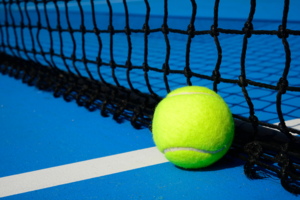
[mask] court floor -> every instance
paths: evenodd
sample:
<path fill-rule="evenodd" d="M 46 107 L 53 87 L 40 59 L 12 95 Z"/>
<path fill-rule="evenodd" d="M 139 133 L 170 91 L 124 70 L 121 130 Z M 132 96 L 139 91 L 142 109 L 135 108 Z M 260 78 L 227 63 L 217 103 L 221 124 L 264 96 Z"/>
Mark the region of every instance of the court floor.
<path fill-rule="evenodd" d="M 1 124 L 0 145 L 0 197 L 7 199 L 268 199 L 297 199 L 297 197 L 284 190 L 280 184 L 278 178 L 272 177 L 262 180 L 248 180 L 243 171 L 243 162 L 230 157 L 226 157 L 216 164 L 204 170 L 194 171 L 187 171 L 176 168 L 161 156 L 154 147 L 150 131 L 146 129 L 136 131 L 128 122 L 118 124 L 110 118 L 100 117 L 98 112 L 89 112 L 85 109 L 77 106 L 74 102 L 67 103 L 61 98 L 56 99 L 49 93 L 40 91 L 33 87 L 29 87 L 10 77 L 1 75 L 0 82 L 1 95 L 0 100 L 0 120 Z"/>
<path fill-rule="evenodd" d="M 250 180 L 244 175 L 243 162 L 228 155 L 216 164 L 203 170 L 191 171 L 179 169 L 165 160 L 162 154 L 158 152 L 154 145 L 151 133 L 148 129 L 136 130 L 127 122 L 120 124 L 116 123 L 111 117 L 105 118 L 100 116 L 99 111 L 90 112 L 73 102 L 67 103 L 61 98 L 54 98 L 52 94 L 24 84 L 20 81 L 8 76 L 0 75 L 0 198 L 7 199 L 113 199 L 119 200 L 126 199 L 204 199 L 298 199 L 298 197 L 284 190 L 278 178 L 271 176 L 262 180 Z M 257 92 L 257 88 L 252 88 L 251 93 L 258 108 L 260 119 L 270 122 L 275 123 L 277 117 L 269 100 L 275 94 L 268 91 Z M 265 0 L 257 7 L 258 19 L 257 26 L 266 27 L 264 23 L 269 20 L 276 20 L 282 2 Z M 300 129 L 299 112 L 299 107 L 295 99 L 300 97 L 296 94 L 288 92 L 284 109 L 289 125 Z M 233 102 L 240 97 L 233 97 L 230 92 L 226 92 L 227 84 L 220 88 L 221 94 L 235 113 L 244 114 L 243 106 Z M 234 14 L 225 9 L 237 3 L 233 0 L 220 11 L 225 19 L 239 18 L 243 16 L 248 7 L 242 3 L 238 3 L 241 9 Z M 184 10 L 189 8 L 180 8 L 179 3 L 170 5 L 170 14 L 176 15 L 176 20 L 180 19 L 184 20 L 187 14 Z M 230 51 L 225 59 L 231 67 L 224 73 L 229 77 L 234 75 L 236 59 Z M 299 74 L 299 63 L 292 63 L 293 72 L 290 78 L 292 85 L 299 86 L 298 80 Z M 141 14 L 142 1 L 132 0 L 127 2 L 136 15 Z M 208 3 L 200 3 L 198 7 L 206 8 L 198 16 L 209 17 L 212 4 Z M 159 15 L 162 1 L 152 0 L 153 13 L 160 19 Z M 290 17 L 293 22 L 289 25 L 294 28 L 298 28 L 297 14 L 293 6 L 290 13 Z M 229 45 L 240 38 L 225 37 L 221 39 L 224 45 L 228 45 L 228 50 L 234 47 Z M 291 47 L 295 57 L 299 59 L 299 43 L 292 42 Z M 118 0 L 112 1 L 116 12 L 122 13 L 122 6 Z M 270 72 L 270 77 L 258 77 L 269 83 L 279 78 Z M 266 17 L 263 11 L 271 2 L 274 7 Z M 176 87 L 185 83 L 175 78 L 172 87 Z M 173 43 L 174 48 L 181 49 L 180 38 Z M 98 1 L 97 8 L 102 12 L 104 1 Z M 200 49 L 193 62 L 197 63 L 196 57 L 201 54 L 203 58 L 207 57 Z M 157 91 L 161 96 L 166 94 L 161 88 L 157 87 Z M 152 57 L 159 60 L 161 52 L 156 52 Z M 254 79 L 257 75 L 257 70 L 249 73 Z M 88 6 L 88 1 L 82 1 L 82 4 Z M 259 42 L 263 38 L 253 38 Z M 198 82 L 204 86 L 208 82 Z M 73 9 L 76 15 L 76 2 Z M 227 19 L 220 23 L 228 24 Z M 290 41 L 299 41 L 296 37 Z M 180 55 L 180 50 L 173 58 Z M 136 80 L 136 84 L 140 84 L 140 80 Z M 139 39 L 136 43 L 138 49 Z M 119 57 L 121 63 L 123 57 Z M 211 61 L 207 60 L 208 66 Z M 272 70 L 276 71 L 275 65 Z M 136 60 L 142 59 L 138 56 Z M 208 41 L 207 46 L 211 45 Z"/>

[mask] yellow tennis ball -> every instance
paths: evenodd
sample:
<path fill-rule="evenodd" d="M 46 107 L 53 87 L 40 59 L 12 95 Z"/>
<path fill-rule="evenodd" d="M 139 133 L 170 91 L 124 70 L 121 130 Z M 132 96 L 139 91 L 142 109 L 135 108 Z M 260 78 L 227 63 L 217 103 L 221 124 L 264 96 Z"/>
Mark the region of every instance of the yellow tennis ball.
<path fill-rule="evenodd" d="M 232 143 L 234 135 L 234 121 L 229 108 L 221 96 L 206 87 L 192 86 L 187 86 L 175 90 L 168 94 L 157 106 L 154 113 L 152 124 L 152 130 L 154 142 L 158 148 L 165 156 L 168 160 L 177 166 L 184 168 L 191 169 L 207 167 L 215 162 L 225 155 Z"/>

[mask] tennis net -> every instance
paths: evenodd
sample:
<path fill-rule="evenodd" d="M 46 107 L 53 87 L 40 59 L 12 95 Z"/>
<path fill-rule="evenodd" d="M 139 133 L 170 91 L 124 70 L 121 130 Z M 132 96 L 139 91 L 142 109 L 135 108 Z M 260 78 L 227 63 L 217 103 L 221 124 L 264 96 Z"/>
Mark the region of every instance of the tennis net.
<path fill-rule="evenodd" d="M 34 85 L 40 89 L 53 92 L 55 97 L 62 97 L 67 101 L 76 101 L 79 106 L 83 106 L 92 111 L 99 110 L 102 116 L 112 116 L 118 123 L 128 119 L 135 128 L 151 127 L 151 120 L 155 106 L 167 93 L 176 88 L 187 85 L 199 85 L 208 87 L 219 93 L 229 105 L 235 118 L 236 136 L 231 153 L 245 160 L 245 173 L 250 178 L 263 178 L 265 174 L 274 174 L 279 177 L 284 188 L 293 193 L 299 194 L 300 166 L 300 154 L 299 131 L 287 122 L 300 117 L 299 109 L 300 89 L 299 81 L 300 69 L 300 30 L 299 21 L 289 21 L 288 16 L 291 5 L 288 0 L 282 1 L 280 20 L 264 21 L 255 19 L 257 5 L 255 0 L 249 1 L 248 14 L 241 18 L 229 19 L 219 17 L 219 12 L 226 3 L 222 4 L 217 0 L 211 8 L 212 17 L 202 17 L 197 14 L 204 11 L 199 0 L 184 1 L 181 6 L 189 12 L 189 17 L 173 16 L 169 14 L 171 1 L 138 1 L 141 11 L 137 13 L 131 13 L 130 1 L 108 0 L 104 1 L 70 0 L 1 0 L 0 5 L 0 72 L 21 80 L 28 85 Z"/>

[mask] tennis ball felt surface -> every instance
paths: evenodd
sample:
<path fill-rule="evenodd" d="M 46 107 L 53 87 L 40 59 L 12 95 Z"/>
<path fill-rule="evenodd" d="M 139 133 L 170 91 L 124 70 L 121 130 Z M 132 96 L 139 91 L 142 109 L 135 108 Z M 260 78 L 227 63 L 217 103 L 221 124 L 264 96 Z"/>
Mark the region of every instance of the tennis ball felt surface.
<path fill-rule="evenodd" d="M 154 141 L 159 150 L 163 153 L 168 160 L 177 166 L 188 169 L 202 168 L 211 165 L 225 155 L 232 143 L 234 135 L 234 121 L 230 110 L 224 100 L 216 93 L 208 88 L 196 86 L 187 86 L 175 90 L 168 94 L 156 107 L 152 123 L 152 131 Z"/>

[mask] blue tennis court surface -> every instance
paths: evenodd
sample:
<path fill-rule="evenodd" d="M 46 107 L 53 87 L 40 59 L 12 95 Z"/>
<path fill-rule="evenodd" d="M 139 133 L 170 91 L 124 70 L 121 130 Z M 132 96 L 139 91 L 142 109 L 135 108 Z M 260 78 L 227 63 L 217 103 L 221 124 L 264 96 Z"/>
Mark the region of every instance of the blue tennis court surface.
<path fill-rule="evenodd" d="M 22 190 L 22 186 L 15 182 L 10 183 L 4 179 L 8 176 L 17 175 L 16 180 L 23 181 L 17 177 L 23 177 L 22 173 L 30 172 L 70 164 L 77 168 L 77 162 L 149 148 L 154 146 L 149 130 L 134 130 L 129 123 L 118 124 L 110 118 L 100 117 L 98 112 L 89 112 L 73 103 L 67 103 L 62 99 L 54 99 L 50 93 L 40 91 L 33 87 L 29 87 L 7 76 L 1 76 L 1 116 L 1 136 L 0 155 L 1 159 L 0 174 L 1 195 L 9 195 L 6 199 L 242 199 L 264 199 L 268 198 L 277 199 L 289 198 L 296 200 L 296 196 L 292 195 L 283 189 L 277 178 L 269 178 L 262 180 L 248 180 L 244 174 L 242 162 L 231 158 L 227 158 L 207 169 L 199 171 L 186 171 L 178 169 L 169 163 L 165 163 L 89 179 L 28 192 L 17 194 Z M 45 182 L 54 182 L 64 176 L 62 183 L 70 178 L 67 174 L 68 170 L 63 173 L 52 176 L 46 176 L 41 180 L 34 173 L 24 181 L 29 185 L 41 184 Z M 6 194 L 5 184 L 12 186 L 10 194 Z M 88 167 L 87 169 L 81 168 L 81 173 L 88 174 L 92 170 Z M 94 171 L 103 170 L 101 165 L 96 165 Z M 111 165 L 119 165 L 122 161 L 116 161 Z M 78 173 L 73 174 L 75 180 Z M 134 161 L 131 165 L 138 165 Z M 158 157 L 153 160 L 154 164 Z"/>
<path fill-rule="evenodd" d="M 61 98 L 54 98 L 52 94 L 26 85 L 8 76 L 0 75 L 0 198 L 7 199 L 178 199 L 295 199 L 298 197 L 286 191 L 280 184 L 280 180 L 274 176 L 260 180 L 250 180 L 244 175 L 243 162 L 232 157 L 228 156 L 212 166 L 198 171 L 181 170 L 168 162 L 154 147 L 151 133 L 148 129 L 136 130 L 127 122 L 118 125 L 111 117 L 103 118 L 98 111 L 90 112 L 73 102 L 67 103 Z M 248 47 L 247 64 L 249 68 L 247 78 L 269 84 L 275 84 L 280 77 L 283 69 L 284 61 L 280 59 L 284 53 L 281 42 L 266 35 L 252 37 Z M 30 31 L 17 32 L 17 36 L 28 38 L 22 46 L 29 49 L 32 47 L 46 49 L 53 43 L 55 52 L 60 53 L 61 46 L 64 55 L 69 56 L 83 57 L 84 52 L 81 47 L 82 35 L 64 33 L 61 40 L 57 33 L 50 34 L 44 30 L 39 33 L 34 29 Z M 212 37 L 205 35 L 196 38 L 193 42 L 191 58 L 191 69 L 196 72 L 200 67 L 203 74 L 211 75 L 217 56 L 215 45 Z M 237 77 L 239 73 L 240 56 L 242 36 L 223 35 L 219 38 L 223 48 L 222 74 L 227 78 Z M 257 110 L 257 115 L 262 122 L 278 123 L 275 104 L 271 104 L 276 95 L 276 91 L 249 86 L 248 90 Z M 281 17 L 283 1 L 265 0 L 257 3 L 255 28 L 263 30 L 276 30 Z M 229 0 L 221 6 L 219 27 L 243 27 L 250 6 L 234 0 Z M 247 117 L 249 110 L 242 94 L 237 92 L 240 88 L 228 83 L 219 85 L 219 92 L 230 106 L 232 112 Z M 169 26 L 180 29 L 186 29 L 190 15 L 191 5 L 179 1 L 169 1 Z M 165 41 L 160 32 L 149 35 L 149 65 L 157 68 L 164 62 L 166 51 Z M 169 34 L 171 46 L 170 63 L 174 70 L 182 68 L 185 61 L 186 36 L 178 34 Z M 290 126 L 300 129 L 300 114 L 299 103 L 294 99 L 299 98 L 298 93 L 288 92 L 284 97 L 282 106 L 285 118 Z M 289 76 L 290 86 L 299 87 L 300 65 L 300 44 L 299 37 L 289 36 L 292 55 L 291 70 Z M 141 28 L 144 22 L 145 4 L 138 0 L 128 0 L 131 28 Z M 82 0 L 81 4 L 86 15 L 86 19 L 81 19 L 76 1 L 68 2 L 72 26 L 78 26 L 78 21 L 83 20 L 86 27 L 90 29 L 94 24 L 88 20 L 91 14 L 89 1 Z M 201 1 L 198 5 L 198 16 L 204 19 L 195 23 L 198 30 L 209 30 L 212 23 L 213 3 Z M 114 61 L 122 64 L 126 63 L 128 46 L 126 35 L 114 35 Z M 133 48 L 132 59 L 133 65 L 142 65 L 144 52 L 143 34 L 133 33 L 132 44 Z M 86 57 L 91 60 L 95 59 L 99 52 L 99 44 L 94 33 L 86 33 L 84 37 Z M 158 28 L 162 25 L 163 1 L 153 0 L 150 2 L 153 16 L 150 21 L 151 28 Z M 66 62 L 57 56 L 46 55 L 47 63 L 43 57 L 22 53 L 21 57 L 35 59 L 46 65 L 55 63 L 58 67 L 66 65 L 72 66 L 72 61 Z M 124 9 L 121 0 L 111 1 L 115 13 L 114 20 L 114 28 L 124 29 Z M 97 16 L 104 20 L 96 22 L 100 28 L 107 29 L 108 23 L 108 9 L 105 1 L 95 1 Z M 300 22 L 296 7 L 300 7 L 300 2 L 293 0 L 291 4 L 288 27 L 295 30 L 300 30 Z M 162 76 L 152 72 L 149 76 L 149 80 L 157 94 L 164 96 L 166 92 Z M 133 69 L 131 73 L 134 87 L 144 92 L 149 92 L 143 77 L 143 71 Z M 103 45 L 102 53 L 104 62 L 110 62 L 109 33 L 101 34 Z M 184 85 L 187 80 L 173 74 L 169 78 L 171 90 Z M 54 16 L 56 5 L 48 2 L 47 11 L 51 19 L 49 26 L 56 27 L 57 20 Z M 125 77 L 126 69 L 117 68 L 116 73 L 119 84 L 129 87 Z M 101 70 L 104 79 L 109 83 L 116 83 L 111 74 L 111 68 L 103 66 Z M 12 37 L 14 30 L 10 29 L 3 37 L 11 44 L 15 44 L 17 39 Z M 30 10 L 35 10 L 34 3 L 27 3 L 27 9 L 34 25 L 37 18 Z M 96 65 L 89 63 L 88 67 L 93 77 L 98 80 Z M 198 78 L 194 84 L 210 87 L 212 83 Z M 31 39 L 31 34 L 36 35 L 44 42 L 40 45 Z M 83 73 L 86 66 L 81 62 L 75 62 L 76 67 Z M 65 11 L 62 3 L 57 3 L 62 15 Z M 264 67 L 264 73 L 259 73 L 261 69 L 256 68 L 257 63 Z M 62 16 L 61 26 L 69 26 Z M 262 51 L 256 51 L 257 47 L 261 47 Z M 0 7 L 0 18 L 3 13 Z M 45 18 L 41 23 L 47 23 Z M 77 41 L 75 48 L 73 40 Z M 18 53 L 11 51 L 12 55 Z M 69 69 L 74 72 L 74 68 Z"/>

